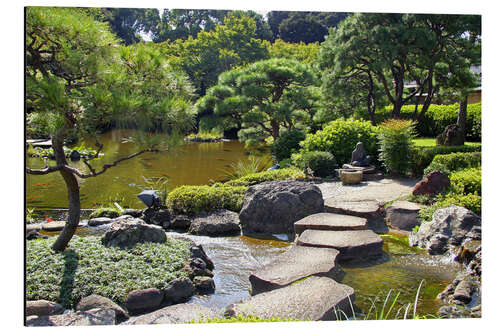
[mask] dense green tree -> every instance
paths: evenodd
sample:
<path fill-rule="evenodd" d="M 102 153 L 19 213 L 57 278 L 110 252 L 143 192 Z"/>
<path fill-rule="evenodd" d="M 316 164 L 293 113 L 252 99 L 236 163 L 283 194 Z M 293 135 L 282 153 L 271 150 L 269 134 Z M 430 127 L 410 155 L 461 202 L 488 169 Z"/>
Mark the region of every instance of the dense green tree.
<path fill-rule="evenodd" d="M 293 59 L 305 63 L 313 65 L 316 62 L 320 47 L 319 43 L 311 43 L 307 44 L 303 42 L 297 43 L 287 43 L 280 39 L 276 39 L 272 44 L 270 43 L 268 44 L 269 54 L 270 58 L 280 58 Z"/>
<path fill-rule="evenodd" d="M 255 39 L 256 24 L 254 20 L 244 15 L 239 17 L 230 13 L 224 20 L 224 24 L 216 26 L 214 31 L 198 33 L 197 38 L 189 37 L 186 41 L 178 40 L 173 43 L 163 43 L 159 45 L 161 52 L 172 58 L 172 64 L 180 68 L 187 73 L 194 85 L 198 94 L 204 95 L 207 89 L 215 84 L 219 75 L 223 72 L 238 66 L 242 66 L 268 57 L 268 50 L 261 40 Z"/>
<path fill-rule="evenodd" d="M 65 181 L 68 194 L 68 221 L 52 247 L 56 251 L 63 251 L 73 236 L 80 218 L 80 197 L 78 180 L 100 175 L 120 162 L 157 148 L 156 140 L 142 140 L 143 147 L 135 153 L 104 165 L 100 171 L 91 166 L 91 161 L 99 156 L 102 145 L 97 141 L 98 150 L 95 155 L 83 159 L 88 169 L 87 173 L 70 166 L 66 159 L 63 146 L 68 136 L 85 132 L 94 133 L 95 127 L 99 122 L 114 116 L 124 116 L 151 125 L 156 129 L 165 129 L 172 132 L 188 123 L 193 117 L 189 102 L 193 92 L 183 76 L 173 72 L 156 51 L 141 45 L 136 48 L 117 45 L 118 41 L 105 23 L 98 22 L 83 9 L 38 7 L 28 7 L 26 11 L 26 104 L 32 113 L 43 115 L 49 119 L 52 143 L 56 165 L 47 165 L 42 169 L 26 168 L 28 173 L 38 175 L 59 172 Z"/>
<path fill-rule="evenodd" d="M 436 74 L 439 68 L 453 68 L 452 73 L 464 73 L 468 71 L 469 51 L 465 45 L 469 44 L 465 35 L 473 27 L 477 27 L 475 16 L 447 15 L 388 14 L 372 13 L 370 14 L 354 14 L 343 21 L 336 29 L 332 29 L 327 39 L 322 45 L 322 64 L 325 76 L 342 77 L 364 73 L 368 80 L 376 79 L 382 87 L 388 100 L 393 106 L 392 117 L 399 118 L 401 107 L 416 96 L 428 94 L 419 116 L 423 116 L 438 88 L 436 84 Z M 409 91 L 405 86 L 405 82 L 416 82 L 416 89 Z M 471 24 L 460 24 L 469 20 Z"/>
<path fill-rule="evenodd" d="M 207 95 L 200 99 L 197 103 L 198 112 L 213 111 L 216 116 L 232 120 L 234 125 L 241 124 L 242 128 L 238 133 L 239 139 L 250 145 L 258 142 L 269 136 L 277 139 L 280 134 L 280 129 L 290 129 L 308 126 L 316 109 L 317 96 L 314 91 L 315 78 L 309 66 L 294 60 L 284 59 L 271 59 L 256 62 L 244 68 L 231 70 L 220 75 L 217 85 L 208 90 Z"/>

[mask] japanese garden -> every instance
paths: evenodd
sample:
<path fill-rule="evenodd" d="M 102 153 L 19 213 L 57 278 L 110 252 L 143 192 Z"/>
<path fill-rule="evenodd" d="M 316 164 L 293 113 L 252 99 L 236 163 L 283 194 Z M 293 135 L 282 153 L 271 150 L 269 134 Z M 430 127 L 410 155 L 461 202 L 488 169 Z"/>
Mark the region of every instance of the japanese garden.
<path fill-rule="evenodd" d="M 481 318 L 481 15 L 272 11 L 262 14 L 249 10 L 25 7 L 25 326 L 120 325 L 301 321 Z"/>

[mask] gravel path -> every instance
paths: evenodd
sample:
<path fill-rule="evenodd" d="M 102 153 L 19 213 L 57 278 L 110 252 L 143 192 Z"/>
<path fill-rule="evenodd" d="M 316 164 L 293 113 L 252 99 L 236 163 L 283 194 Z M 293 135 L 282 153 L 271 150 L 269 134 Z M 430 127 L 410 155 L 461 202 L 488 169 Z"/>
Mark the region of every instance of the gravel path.
<path fill-rule="evenodd" d="M 359 184 L 353 185 L 344 185 L 339 181 L 325 182 L 316 184 L 320 189 L 324 199 L 332 198 L 336 201 L 348 202 L 371 201 L 376 201 L 380 204 L 384 204 L 391 201 L 401 198 L 411 193 L 412 189 L 419 180 L 420 179 L 381 179 L 383 180 L 371 181 L 365 181 Z"/>

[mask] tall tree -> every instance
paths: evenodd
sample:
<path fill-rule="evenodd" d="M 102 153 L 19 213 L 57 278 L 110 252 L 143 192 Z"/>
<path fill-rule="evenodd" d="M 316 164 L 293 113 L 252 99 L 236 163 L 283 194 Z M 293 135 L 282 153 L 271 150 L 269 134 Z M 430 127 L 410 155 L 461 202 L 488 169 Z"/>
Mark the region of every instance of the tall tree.
<path fill-rule="evenodd" d="M 261 40 L 255 39 L 256 24 L 254 20 L 245 15 L 239 17 L 230 13 L 224 20 L 224 25 L 217 25 L 214 31 L 198 33 L 197 38 L 189 37 L 186 41 L 178 40 L 173 43 L 162 43 L 158 46 L 162 52 L 172 58 L 172 64 L 186 72 L 196 88 L 197 93 L 203 96 L 208 88 L 216 84 L 218 75 L 237 66 L 242 66 L 268 57 L 268 50 Z"/>
<path fill-rule="evenodd" d="M 384 14 L 373 13 L 369 14 L 356 14 L 347 18 L 335 29 L 331 30 L 329 36 L 324 44 L 324 53 L 332 53 L 328 64 L 324 64 L 329 70 L 343 75 L 357 71 L 369 72 L 382 86 L 388 99 L 393 106 L 392 117 L 399 118 L 402 106 L 410 101 L 418 94 L 427 96 L 420 113 L 420 118 L 426 111 L 439 87 L 436 83 L 436 68 L 444 64 L 464 72 L 469 70 L 467 66 L 458 66 L 466 63 L 469 56 L 466 48 L 456 49 L 465 42 L 464 35 L 470 30 L 472 25 L 462 24 L 465 20 L 475 22 L 475 16 L 448 15 Z M 417 88 L 412 91 L 406 89 L 405 82 L 415 81 Z M 325 71 L 325 75 L 332 74 Z"/>
<path fill-rule="evenodd" d="M 206 96 L 197 102 L 197 108 L 199 112 L 213 111 L 216 116 L 232 120 L 234 125 L 241 124 L 242 128 L 238 133 L 239 139 L 249 144 L 254 144 L 271 135 L 274 139 L 279 137 L 281 129 L 291 129 L 308 125 L 316 109 L 316 100 L 317 96 L 314 91 L 315 78 L 309 66 L 294 60 L 284 59 L 272 59 L 256 62 L 241 69 L 235 69 L 221 74 L 217 85 L 209 89 Z"/>
<path fill-rule="evenodd" d="M 126 8 L 102 8 L 98 18 L 104 22 L 108 22 L 112 32 L 113 32 L 123 41 L 125 45 L 128 45 L 142 41 L 140 33 L 149 33 L 155 30 L 160 21 L 160 18 L 158 9 Z"/>
<path fill-rule="evenodd" d="M 166 119 L 177 119 L 180 114 L 182 123 L 189 118 L 189 100 L 191 93 L 189 86 L 182 87 L 185 80 L 181 78 L 176 82 L 170 68 L 166 66 L 157 53 L 142 46 L 135 50 L 117 45 L 118 40 L 109 30 L 106 24 L 95 21 L 84 9 L 36 7 L 28 7 L 26 11 L 26 103 L 33 113 L 41 113 L 50 119 L 52 146 L 55 158 L 55 165 L 47 165 L 42 169 L 27 168 L 26 173 L 37 175 L 59 172 L 65 181 L 68 194 L 68 221 L 52 247 L 56 251 L 63 251 L 71 239 L 78 225 L 80 216 L 80 196 L 78 178 L 83 179 L 100 175 L 121 162 L 157 148 L 153 141 L 143 140 L 144 146 L 134 154 L 120 158 L 103 166 L 101 170 L 97 170 L 91 165 L 91 161 L 99 156 L 102 145 L 97 141 L 98 150 L 96 154 L 83 160 L 88 169 L 87 173 L 68 165 L 63 148 L 65 140 L 70 134 L 86 132 L 92 133 L 97 123 L 102 119 L 124 113 L 137 119 L 154 119 L 155 114 L 167 114 L 166 110 L 170 110 Z M 155 121 L 161 121 L 161 127 L 174 131 L 179 123 L 162 118 Z"/>

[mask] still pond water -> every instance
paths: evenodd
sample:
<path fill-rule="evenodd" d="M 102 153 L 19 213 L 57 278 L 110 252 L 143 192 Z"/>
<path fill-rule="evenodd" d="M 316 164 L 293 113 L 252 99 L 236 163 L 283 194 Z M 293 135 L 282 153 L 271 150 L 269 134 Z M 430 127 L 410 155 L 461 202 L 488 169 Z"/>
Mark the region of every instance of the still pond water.
<path fill-rule="evenodd" d="M 124 161 L 99 176 L 85 179 L 80 179 L 81 203 L 82 208 L 94 208 L 98 205 L 113 201 L 117 201 L 124 206 L 132 208 L 145 208 L 144 204 L 137 198 L 137 194 L 150 186 L 144 178 L 154 181 L 160 178 L 168 179 L 167 188 L 172 189 L 181 185 L 198 185 L 207 184 L 211 181 L 218 181 L 223 180 L 230 165 L 242 159 L 247 159 L 249 152 L 244 149 L 244 145 L 238 141 L 212 143 L 187 143 L 168 152 L 146 153 L 132 159 Z M 67 208 L 67 194 L 65 185 L 59 173 L 55 172 L 47 175 L 27 175 L 26 182 L 26 198 L 28 207 L 45 208 Z M 122 139 L 132 135 L 134 130 L 113 130 L 100 136 L 100 142 L 104 145 L 102 157 L 91 163 L 97 171 L 103 164 L 112 162 L 118 158 L 127 156 L 137 151 L 136 145 L 129 143 L 123 143 Z M 38 158 L 27 158 L 28 166 L 34 168 L 43 167 L 45 162 Z M 77 168 L 86 173 L 89 171 L 82 161 L 72 162 L 68 160 L 72 166 Z M 91 138 L 87 138 L 86 142 L 91 143 Z"/>

